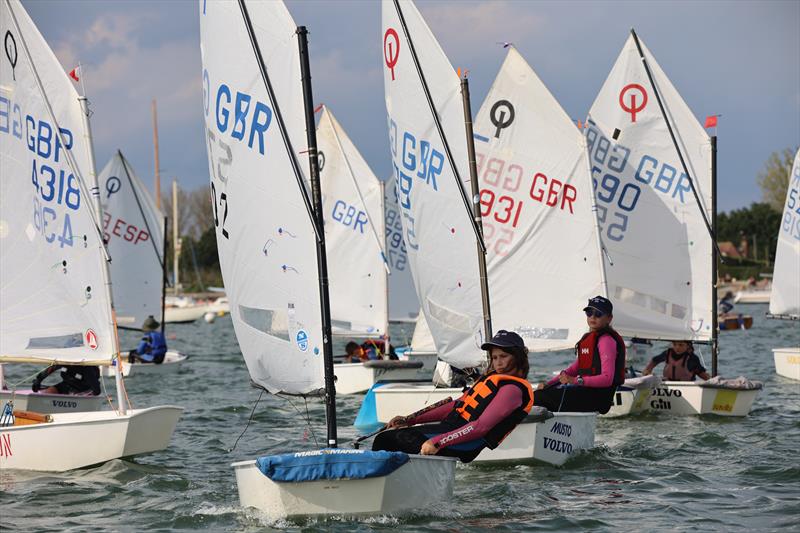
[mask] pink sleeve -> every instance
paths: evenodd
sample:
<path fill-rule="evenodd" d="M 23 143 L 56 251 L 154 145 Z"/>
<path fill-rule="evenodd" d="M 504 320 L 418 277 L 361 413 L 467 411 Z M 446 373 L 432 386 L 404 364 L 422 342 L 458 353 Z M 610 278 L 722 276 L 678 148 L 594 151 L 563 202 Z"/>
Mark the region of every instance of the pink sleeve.
<path fill-rule="evenodd" d="M 604 335 L 599 339 L 598 348 L 600 353 L 601 367 L 601 374 L 594 376 L 584 376 L 584 383 L 585 387 L 600 388 L 612 387 L 613 383 L 616 359 L 616 341 L 609 335 Z"/>
<path fill-rule="evenodd" d="M 481 438 L 485 435 L 495 426 L 522 405 L 522 392 L 517 386 L 507 385 L 500 388 L 497 394 L 478 419 L 473 421 L 450 432 L 440 434 L 430 440 L 440 448 L 476 440 Z"/>
<path fill-rule="evenodd" d="M 578 362 L 577 357 L 574 362 L 570 366 L 563 370 L 564 373 L 571 376 L 578 376 Z M 559 376 L 555 376 L 546 383 L 549 385 L 559 382 Z"/>
<path fill-rule="evenodd" d="M 417 416 L 407 421 L 411 425 L 442 421 L 455 407 L 455 401 L 451 399 L 451 401 L 432 410 Z"/>

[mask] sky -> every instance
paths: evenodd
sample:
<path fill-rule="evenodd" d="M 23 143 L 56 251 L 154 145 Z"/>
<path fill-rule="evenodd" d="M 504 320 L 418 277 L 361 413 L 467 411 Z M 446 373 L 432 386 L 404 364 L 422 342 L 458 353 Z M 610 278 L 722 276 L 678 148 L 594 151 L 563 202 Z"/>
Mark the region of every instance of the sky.
<path fill-rule="evenodd" d="M 778 1 L 566 2 L 418 0 L 417 5 L 454 66 L 469 69 L 473 112 L 477 111 L 506 55 L 500 43 L 512 41 L 571 117 L 583 120 L 633 26 L 700 121 L 707 115 L 722 114 L 718 131 L 719 210 L 726 211 L 746 206 L 762 197 L 755 178 L 772 152 L 800 145 L 800 1 Z M 191 0 L 22 0 L 27 10 L 67 71 L 81 62 L 87 91 L 93 110 L 92 123 L 98 168 L 102 168 L 116 149 L 121 149 L 145 183 L 152 187 L 154 171 L 151 111 L 151 99 L 158 100 L 158 110 L 162 190 L 173 177 L 187 190 L 209 184 L 203 124 L 198 2 Z M 314 97 L 329 106 L 378 177 L 386 177 L 391 171 L 384 107 L 382 42 L 380 32 L 380 2 L 369 0 L 286 0 L 296 24 L 308 26 Z"/>

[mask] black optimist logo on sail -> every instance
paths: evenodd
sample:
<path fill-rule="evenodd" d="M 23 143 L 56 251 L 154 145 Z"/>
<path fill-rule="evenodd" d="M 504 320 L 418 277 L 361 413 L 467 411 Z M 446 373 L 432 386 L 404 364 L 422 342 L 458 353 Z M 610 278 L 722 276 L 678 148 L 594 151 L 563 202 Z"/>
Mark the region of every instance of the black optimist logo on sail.
<path fill-rule="evenodd" d="M 106 180 L 106 185 L 107 199 L 109 199 L 111 195 L 116 193 L 120 190 L 121 186 L 121 179 L 115 176 L 111 176 Z"/>
<path fill-rule="evenodd" d="M 323 169 L 324 169 L 326 157 L 323 151 L 319 150 L 317 155 L 318 161 L 319 170 L 321 173 Z"/>
<path fill-rule="evenodd" d="M 500 100 L 495 102 L 490 111 L 490 119 L 492 123 L 496 128 L 494 136 L 495 138 L 499 138 L 502 129 L 504 129 L 511 125 L 515 117 L 515 110 L 513 105 L 507 100 Z"/>
<path fill-rule="evenodd" d="M 4 39 L 4 45 L 5 53 L 11 65 L 12 71 L 12 77 L 15 82 L 15 68 L 17 63 L 18 57 L 18 51 L 16 41 L 13 35 L 10 30 L 7 30 Z"/>

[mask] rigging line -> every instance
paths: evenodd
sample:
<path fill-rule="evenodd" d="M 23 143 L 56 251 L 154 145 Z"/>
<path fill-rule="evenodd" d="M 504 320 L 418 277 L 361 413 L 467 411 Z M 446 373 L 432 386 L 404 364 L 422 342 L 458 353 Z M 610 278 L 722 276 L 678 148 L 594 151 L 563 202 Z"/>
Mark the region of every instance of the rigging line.
<path fill-rule="evenodd" d="M 258 67 L 277 121 L 279 130 L 285 147 L 308 215 L 318 241 L 324 238 L 323 230 L 319 225 L 310 199 L 299 163 L 296 158 L 277 100 L 272 87 L 256 36 L 254 32 L 248 10 L 244 0 L 238 0 L 239 5 L 248 35 L 255 54 Z"/>
<path fill-rule="evenodd" d="M 55 131 L 59 141 L 64 149 L 67 162 L 76 178 L 81 192 L 84 196 L 84 199 L 91 202 L 92 195 L 87 192 L 83 177 L 73 156 L 71 147 L 67 148 L 62 131 L 43 86 L 42 82 L 32 58 L 24 35 L 20 28 L 15 14 L 8 0 L 5 3 L 11 15 L 15 28 L 19 34 L 23 49 L 25 53 L 32 71 L 38 89 L 42 97 L 50 119 L 54 126 Z M 110 256 L 106 248 L 102 232 L 100 228 L 100 222 L 96 216 L 95 210 L 90 208 L 88 211 L 100 241 L 103 255 L 106 261 L 110 261 Z"/>
<path fill-rule="evenodd" d="M 718 258 L 722 255 L 716 240 L 715 233 L 707 216 L 702 204 L 691 175 L 679 146 L 670 121 L 667 115 L 665 107 L 655 83 L 653 76 L 637 35 L 632 27 L 631 32 L 651 86 L 656 97 L 662 116 L 666 123 L 673 145 L 676 150 L 684 172 L 689 182 L 695 200 L 713 244 L 714 249 Z"/>
<path fill-rule="evenodd" d="M 310 420 L 310 416 L 308 412 L 308 408 L 307 399 L 305 395 L 303 397 L 305 402 L 306 414 L 305 418 L 307 427 L 310 431 L 316 447 L 319 447 L 315 432 Z M 278 395 L 277 396 L 287 401 L 297 413 L 303 419 L 303 414 L 295 405 L 288 396 Z"/>
<path fill-rule="evenodd" d="M 405 36 L 408 42 L 413 61 L 417 72 L 431 113 L 450 165 L 453 171 L 454 177 L 471 225 L 475 234 L 476 239 L 482 253 L 486 254 L 487 250 L 482 234 L 473 217 L 472 207 L 463 187 L 461 178 L 457 168 L 448 142 L 446 138 L 423 72 L 403 14 L 399 4 L 399 0 L 394 0 L 394 4 Z"/>
<path fill-rule="evenodd" d="M 345 152 L 338 133 L 334 117 L 328 111 L 326 106 L 324 109 L 329 115 L 331 125 L 339 150 L 345 161 L 350 176 L 359 198 L 364 209 L 377 245 L 381 254 L 384 268 L 387 274 L 391 274 L 388 264 L 387 258 L 384 247 L 382 245 L 368 208 L 351 166 L 349 159 Z"/>
<path fill-rule="evenodd" d="M 239 441 L 243 436 L 247 430 L 254 416 L 255 410 L 261 399 L 265 389 L 261 388 L 259 396 L 254 404 L 249 417 L 247 423 L 245 427 L 241 433 L 237 438 L 232 448 L 228 449 L 228 454 L 234 451 Z"/>
<path fill-rule="evenodd" d="M 117 151 L 123 163 L 124 170 L 138 207 L 146 228 L 151 237 L 154 235 L 150 227 L 145 213 L 136 190 L 131 174 L 128 169 L 127 161 L 122 154 L 121 151 Z M 150 238 L 151 244 L 155 252 L 161 268 L 163 271 L 164 265 L 164 261 L 160 254 L 154 238 Z"/>

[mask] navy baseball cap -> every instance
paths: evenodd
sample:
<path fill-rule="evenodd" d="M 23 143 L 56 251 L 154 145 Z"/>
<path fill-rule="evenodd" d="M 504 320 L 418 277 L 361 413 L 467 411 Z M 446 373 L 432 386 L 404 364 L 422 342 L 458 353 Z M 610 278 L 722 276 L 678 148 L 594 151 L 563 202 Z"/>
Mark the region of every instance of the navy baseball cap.
<path fill-rule="evenodd" d="M 612 302 L 608 299 L 604 297 L 600 296 L 596 296 L 588 300 L 588 305 L 582 310 L 594 309 L 599 311 L 607 315 L 611 315 L 613 310 L 613 306 Z"/>
<path fill-rule="evenodd" d="M 492 338 L 489 342 L 484 343 L 481 347 L 482 350 L 488 350 L 493 347 L 503 348 L 518 347 L 523 348 L 525 345 L 522 337 L 513 331 L 499 330 Z"/>

